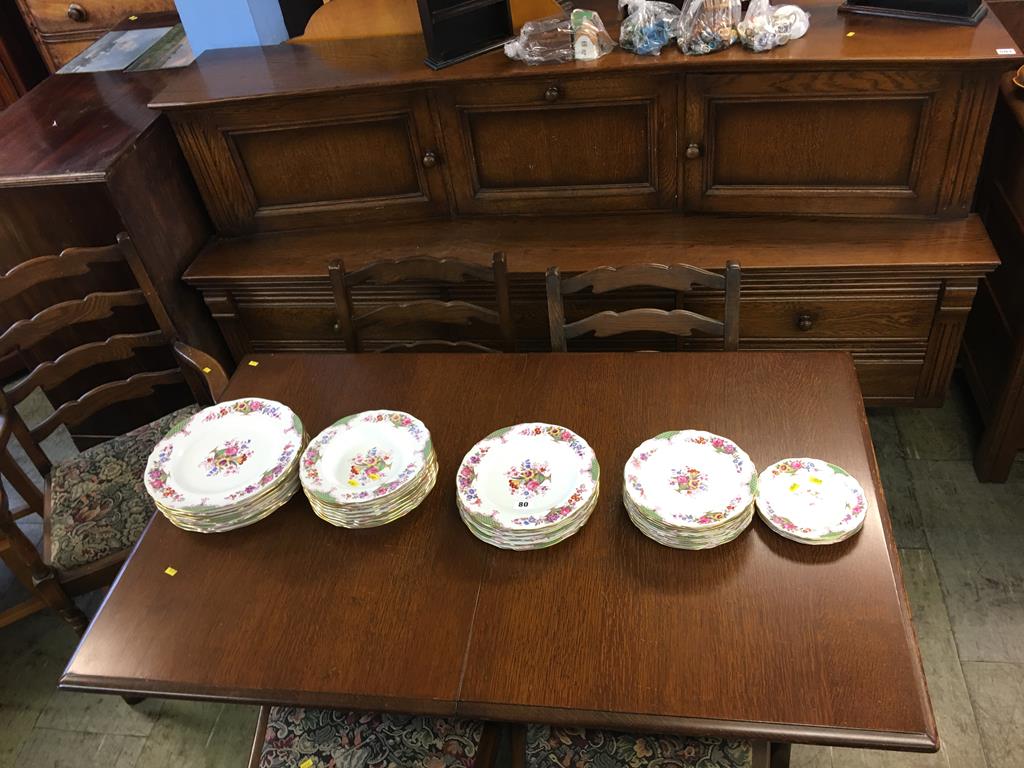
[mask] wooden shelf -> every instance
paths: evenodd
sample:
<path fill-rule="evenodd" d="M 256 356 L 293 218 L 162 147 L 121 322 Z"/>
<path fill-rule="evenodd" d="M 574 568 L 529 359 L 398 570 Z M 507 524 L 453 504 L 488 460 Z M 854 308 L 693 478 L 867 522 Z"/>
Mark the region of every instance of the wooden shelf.
<path fill-rule="evenodd" d="M 569 273 L 607 264 L 684 262 L 707 268 L 721 268 L 727 259 L 737 259 L 745 271 L 784 269 L 897 269 L 982 275 L 1000 263 L 978 216 L 949 221 L 898 221 L 836 220 L 799 218 L 683 216 L 676 214 L 633 214 L 583 217 L 515 217 L 445 220 L 287 232 L 214 240 L 199 255 L 183 278 L 195 286 L 275 280 L 326 280 L 326 265 L 332 258 L 341 258 L 350 269 L 380 258 L 393 258 L 420 253 L 438 257 L 455 257 L 489 263 L 493 251 L 505 251 L 512 273 L 542 273 L 552 264 Z"/>

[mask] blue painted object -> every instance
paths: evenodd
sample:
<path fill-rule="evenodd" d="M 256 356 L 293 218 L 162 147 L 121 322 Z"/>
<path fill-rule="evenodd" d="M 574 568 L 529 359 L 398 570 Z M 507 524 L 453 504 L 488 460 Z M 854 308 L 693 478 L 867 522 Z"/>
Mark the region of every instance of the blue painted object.
<path fill-rule="evenodd" d="M 208 49 L 268 45 L 272 45 L 285 41 L 288 36 L 279 3 L 275 0 L 176 0 L 177 9 L 192 48 L 197 55 Z"/>

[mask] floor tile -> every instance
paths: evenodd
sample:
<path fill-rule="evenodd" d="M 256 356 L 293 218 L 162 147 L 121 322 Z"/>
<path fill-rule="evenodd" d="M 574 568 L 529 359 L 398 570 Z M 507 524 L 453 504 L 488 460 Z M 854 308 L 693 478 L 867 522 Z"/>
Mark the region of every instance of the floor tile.
<path fill-rule="evenodd" d="M 916 495 L 908 461 L 898 456 L 879 458 L 879 471 L 897 545 L 901 548 L 927 548 L 921 512 Z"/>
<path fill-rule="evenodd" d="M 249 755 L 258 717 L 258 707 L 194 702 L 166 701 L 159 718 L 140 755 L 136 768 L 222 768 L 226 766 L 245 766 Z"/>
<path fill-rule="evenodd" d="M 24 745 L 17 759 L 17 766 L 37 766 L 41 768 L 134 768 L 145 743 L 143 737 L 100 734 L 90 734 L 35 728 Z"/>
<path fill-rule="evenodd" d="M 147 699 L 133 706 L 129 705 L 120 697 L 55 690 L 40 715 L 37 726 L 50 729 L 118 735 L 147 736 L 151 733 L 158 718 L 163 702 L 158 699 Z"/>
<path fill-rule="evenodd" d="M 1024 665 L 980 662 L 968 662 L 963 665 L 964 671 L 977 719 L 989 768 L 1019 768 L 1024 765 Z"/>
<path fill-rule="evenodd" d="M 981 433 L 980 420 L 963 386 L 956 385 L 951 388 L 943 408 L 895 408 L 895 420 L 899 430 L 900 439 L 907 458 L 937 460 L 970 460 Z"/>
<path fill-rule="evenodd" d="M 970 465 L 965 462 L 909 462 L 930 549 L 937 568 L 961 660 L 1024 663 L 1024 497 L 1024 472 L 1018 473 L 1006 484 L 981 484 L 974 480 Z"/>
<path fill-rule="evenodd" d="M 869 408 L 867 412 L 870 432 L 876 455 L 880 463 L 886 458 L 904 458 L 904 451 L 900 437 L 894 409 L 890 408 Z"/>
<path fill-rule="evenodd" d="M 832 751 L 830 747 L 813 746 L 796 744 L 792 748 L 790 763 L 790 768 L 833 768 Z"/>

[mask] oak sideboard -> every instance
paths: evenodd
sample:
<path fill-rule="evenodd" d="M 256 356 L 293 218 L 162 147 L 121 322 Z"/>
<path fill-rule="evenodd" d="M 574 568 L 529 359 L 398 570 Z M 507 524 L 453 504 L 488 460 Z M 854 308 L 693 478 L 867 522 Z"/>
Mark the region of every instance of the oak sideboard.
<path fill-rule="evenodd" d="M 208 52 L 169 82 L 150 105 L 168 114 L 217 233 L 185 273 L 185 281 L 200 290 L 236 358 L 253 351 L 342 349 L 325 265 L 340 256 L 349 269 L 377 258 L 423 253 L 489 260 L 495 250 L 507 254 L 520 348 L 547 348 L 542 273 L 552 264 L 569 273 L 607 264 L 681 261 L 717 270 L 733 258 L 743 267 L 740 349 L 845 349 L 853 354 L 868 403 L 935 405 L 943 399 L 978 282 L 999 263 L 981 222 L 970 210 L 1001 73 L 1023 60 L 994 15 L 975 28 L 839 15 L 833 3 L 811 2 L 811 29 L 803 39 L 760 55 L 736 47 L 705 57 L 685 57 L 672 45 L 659 56 L 641 57 L 619 50 L 596 62 L 529 67 L 493 52 L 436 73 L 424 66 L 421 39 L 402 36 Z M 363 305 L 423 295 L 481 299 L 466 288 L 445 291 L 429 286 L 368 288 L 354 296 Z M 682 298 L 651 289 L 620 301 L 714 312 L 720 298 L 709 292 Z M 595 296 L 569 312 L 615 304 Z M 615 11 L 599 4 L 615 35 Z"/>

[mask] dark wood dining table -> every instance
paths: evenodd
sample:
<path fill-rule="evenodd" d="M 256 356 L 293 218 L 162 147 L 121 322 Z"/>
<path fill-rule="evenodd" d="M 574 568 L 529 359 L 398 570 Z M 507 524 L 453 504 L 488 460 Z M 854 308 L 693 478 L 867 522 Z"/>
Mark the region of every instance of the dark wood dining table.
<path fill-rule="evenodd" d="M 203 535 L 180 530 L 158 514 L 149 524 L 61 678 L 61 688 L 132 695 L 383 710 L 641 731 L 740 737 L 760 741 L 931 751 L 937 749 L 937 733 L 854 365 L 846 353 L 707 353 L 258 355 L 242 362 L 222 399 L 257 396 L 280 400 L 296 410 L 311 436 L 345 414 L 376 408 L 402 409 L 421 418 L 430 430 L 439 460 L 438 484 L 419 508 L 397 522 L 367 531 L 336 528 L 316 517 L 301 492 L 266 520 L 233 532 Z M 761 468 L 783 457 L 815 456 L 846 468 L 866 490 L 870 509 L 861 533 L 834 546 L 806 546 L 775 535 L 757 518 L 736 541 L 707 551 L 686 551 L 660 546 L 633 527 L 621 503 L 622 468 L 633 448 L 649 436 L 680 428 L 704 429 L 733 438 Z M 549 549 L 525 552 L 500 550 L 474 538 L 456 512 L 454 474 L 472 444 L 501 426 L 541 420 L 570 427 L 592 444 L 603 470 L 599 506 L 581 532 Z"/>

